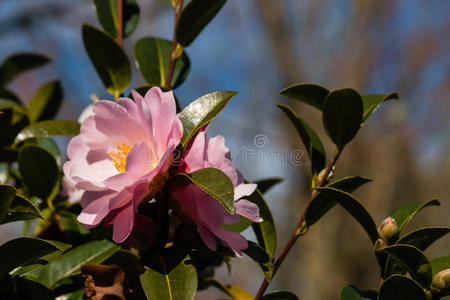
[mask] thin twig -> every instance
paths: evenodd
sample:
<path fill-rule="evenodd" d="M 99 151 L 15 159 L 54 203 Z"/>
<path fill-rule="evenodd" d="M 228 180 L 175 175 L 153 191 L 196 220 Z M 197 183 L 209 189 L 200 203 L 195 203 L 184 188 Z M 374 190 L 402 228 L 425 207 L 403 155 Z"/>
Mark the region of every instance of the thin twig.
<path fill-rule="evenodd" d="M 122 0 L 117 0 L 117 41 L 120 47 L 123 47 L 123 9 Z"/>
<path fill-rule="evenodd" d="M 277 271 L 286 257 L 298 238 L 305 233 L 306 226 L 305 222 L 306 212 L 306 208 L 300 219 L 295 230 L 288 241 L 281 253 L 274 263 L 272 278 L 274 277 Z M 340 155 L 341 151 L 336 151 L 333 160 L 329 165 L 326 170 L 317 187 L 318 188 L 322 187 L 327 181 L 328 176 L 333 169 Z M 263 295 L 270 283 L 265 279 L 264 279 L 256 296 L 253 300 L 259 300 Z M 310 201 L 315 197 L 317 193 L 316 188 L 311 192 Z"/>
<path fill-rule="evenodd" d="M 171 53 L 169 65 L 167 74 L 165 82 L 165 86 L 166 90 L 171 88 L 171 83 L 173 75 L 175 62 L 176 58 L 177 38 L 176 34 L 179 17 L 180 17 L 183 5 L 183 0 L 178 0 L 176 5 L 175 8 L 175 16 L 174 27 L 172 43 Z"/>

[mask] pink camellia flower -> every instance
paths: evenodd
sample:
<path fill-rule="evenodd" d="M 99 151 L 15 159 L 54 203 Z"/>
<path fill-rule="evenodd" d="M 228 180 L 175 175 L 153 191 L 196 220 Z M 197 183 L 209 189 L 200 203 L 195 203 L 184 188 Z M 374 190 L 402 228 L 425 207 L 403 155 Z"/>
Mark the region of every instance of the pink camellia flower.
<path fill-rule="evenodd" d="M 217 168 L 226 174 L 230 179 L 235 187 L 234 192 L 234 208 L 235 214 L 231 215 L 218 201 L 195 185 L 173 185 L 171 191 L 173 198 L 175 210 L 182 218 L 186 218 L 195 224 L 198 232 L 207 247 L 214 251 L 217 249 L 217 244 L 218 240 L 230 248 L 237 256 L 242 257 L 242 251 L 248 247 L 248 242 L 243 236 L 238 233 L 222 229 L 222 226 L 226 224 L 234 224 L 240 221 L 241 215 L 255 222 L 259 222 L 263 221 L 259 215 L 259 209 L 257 205 L 249 201 L 241 198 L 251 195 L 256 189 L 256 184 L 245 184 L 242 176 L 232 163 L 230 151 L 225 145 L 224 139 L 221 135 L 208 139 L 206 137 L 206 126 L 197 133 L 188 146 L 181 160 L 181 165 L 178 171 L 189 173 L 196 171 L 203 168 Z"/>
<path fill-rule="evenodd" d="M 81 126 L 80 134 L 72 139 L 68 146 L 68 160 L 64 166 L 64 173 L 76 187 L 85 191 L 81 200 L 83 208 L 78 220 L 88 228 L 96 226 L 106 217 L 106 223 L 113 225 L 113 240 L 119 243 L 124 241 L 129 235 L 133 228 L 135 211 L 140 201 L 148 195 L 154 193 L 164 182 L 173 152 L 179 143 L 183 132 L 182 124 L 176 114 L 176 107 L 174 97 L 172 92 L 163 93 L 160 88 L 152 88 L 143 97 L 133 90 L 133 97 L 135 102 L 127 98 L 119 98 L 117 102 L 107 101 L 97 101 L 93 107 L 93 114 L 84 120 Z"/>

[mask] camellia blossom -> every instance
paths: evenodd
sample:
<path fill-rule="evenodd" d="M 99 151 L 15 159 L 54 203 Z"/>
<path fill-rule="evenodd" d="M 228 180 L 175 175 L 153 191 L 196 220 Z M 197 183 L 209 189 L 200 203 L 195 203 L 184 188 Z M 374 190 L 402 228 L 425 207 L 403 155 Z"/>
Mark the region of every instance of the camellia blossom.
<path fill-rule="evenodd" d="M 88 228 L 96 226 L 106 217 L 106 224 L 113 224 L 113 240 L 119 243 L 124 241 L 132 231 L 134 221 L 135 211 L 139 203 L 148 195 L 153 193 L 159 189 L 165 179 L 173 152 L 179 143 L 183 132 L 182 124 L 176 114 L 175 100 L 172 92 L 162 92 L 160 88 L 153 87 L 143 97 L 133 90 L 133 97 L 135 101 L 127 98 L 120 98 L 115 102 L 102 100 L 97 102 L 93 105 L 93 114 L 84 120 L 81 126 L 80 134 L 72 139 L 68 146 L 68 160 L 64 166 L 64 173 L 76 187 L 85 191 L 82 197 L 81 202 L 83 209 L 77 219 Z"/>
<path fill-rule="evenodd" d="M 208 139 L 206 137 L 206 127 L 203 127 L 191 141 L 181 160 L 181 165 L 178 171 L 189 173 L 205 168 L 217 168 L 228 176 L 234 185 L 234 210 L 235 214 L 231 215 L 217 200 L 193 184 L 186 185 L 180 184 L 173 184 L 171 191 L 173 197 L 175 210 L 181 217 L 187 218 L 196 225 L 199 234 L 207 247 L 214 251 L 217 250 L 217 244 L 218 240 L 230 248 L 237 256 L 241 257 L 243 252 L 248 246 L 247 240 L 239 233 L 222 229 L 222 226 L 226 224 L 234 224 L 240 221 L 241 215 L 255 222 L 263 222 L 259 215 L 259 209 L 257 205 L 242 198 L 251 194 L 256 190 L 257 184 L 245 184 L 242 176 L 239 171 L 235 168 L 231 160 L 231 154 L 229 150 L 225 145 L 224 137 L 220 136 Z"/>

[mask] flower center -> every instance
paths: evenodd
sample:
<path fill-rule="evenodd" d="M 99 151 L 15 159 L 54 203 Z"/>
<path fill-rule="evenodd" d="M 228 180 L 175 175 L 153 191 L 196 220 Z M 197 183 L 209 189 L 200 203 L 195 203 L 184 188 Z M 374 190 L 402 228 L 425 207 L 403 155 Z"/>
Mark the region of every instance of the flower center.
<path fill-rule="evenodd" d="M 108 156 L 113 160 L 115 168 L 121 173 L 125 172 L 126 163 L 128 154 L 131 149 L 131 146 L 125 143 L 123 143 L 117 142 L 116 145 L 117 151 L 113 150 L 108 152 Z"/>

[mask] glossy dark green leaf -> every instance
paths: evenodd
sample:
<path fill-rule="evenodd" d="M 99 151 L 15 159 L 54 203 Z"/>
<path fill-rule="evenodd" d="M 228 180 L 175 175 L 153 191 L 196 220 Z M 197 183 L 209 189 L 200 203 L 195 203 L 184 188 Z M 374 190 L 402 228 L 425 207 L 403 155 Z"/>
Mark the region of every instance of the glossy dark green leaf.
<path fill-rule="evenodd" d="M 273 263 L 270 256 L 266 252 L 262 247 L 255 243 L 250 241 L 248 241 L 248 248 L 243 251 L 246 254 L 251 258 L 258 264 L 265 275 L 267 280 L 270 282 L 272 278 L 273 268 Z"/>
<path fill-rule="evenodd" d="M 309 204 L 307 208 L 306 215 L 306 222 L 308 226 L 312 225 L 316 222 L 325 214 L 338 203 L 331 197 L 326 194 L 322 194 L 319 192 L 312 200 Z M 332 187 L 346 192 L 351 193 L 355 190 L 360 186 L 372 180 L 368 178 L 357 176 L 349 176 L 351 177 L 346 177 L 331 183 L 326 186 L 328 187 Z"/>
<path fill-rule="evenodd" d="M 23 128 L 17 136 L 14 142 L 17 144 L 27 139 L 32 138 L 46 137 L 61 136 L 74 136 L 80 134 L 80 123 L 74 121 L 62 120 L 48 120 L 35 123 Z"/>
<path fill-rule="evenodd" d="M 59 167 L 61 164 L 61 153 L 59 148 L 55 141 L 52 138 L 48 137 L 39 137 L 35 138 L 32 138 L 25 140 L 24 144 L 32 144 L 37 145 L 45 149 L 51 153 L 54 157 Z"/>
<path fill-rule="evenodd" d="M 386 95 L 378 94 L 364 95 L 362 96 L 363 106 L 363 114 L 362 123 L 364 123 L 377 108 L 383 103 L 388 100 L 395 99 L 399 99 L 399 95 L 395 92 L 391 93 Z"/>
<path fill-rule="evenodd" d="M 326 160 L 325 150 L 323 145 L 320 139 L 313 129 L 304 121 L 295 114 L 288 106 L 280 104 L 276 104 L 288 117 L 296 129 L 301 138 L 304 145 L 311 160 L 312 164 L 311 166 L 313 174 L 318 174 L 321 170 L 325 168 Z"/>
<path fill-rule="evenodd" d="M 30 101 L 27 106 L 29 112 L 28 114 L 31 122 L 34 122 L 47 119 L 50 119 L 54 117 L 58 111 L 60 106 L 63 99 L 63 90 L 61 84 L 58 80 L 53 80 L 46 83 L 39 88 L 35 93 Z"/>
<path fill-rule="evenodd" d="M 331 187 L 318 188 L 318 190 L 322 195 L 323 193 L 323 197 L 327 197 L 337 202 L 338 203 L 349 212 L 364 229 L 367 233 L 372 241 L 374 243 L 378 238 L 377 228 L 370 214 L 364 206 L 354 197 L 350 194 L 341 190 Z"/>
<path fill-rule="evenodd" d="M 169 269 L 166 263 L 162 257 L 160 257 L 162 266 L 161 270 L 148 269 L 140 276 L 140 280 L 143 289 L 146 295 L 149 300 L 194 300 L 197 289 L 197 274 L 194 266 L 186 264 L 186 258 L 173 268 Z"/>
<path fill-rule="evenodd" d="M 109 35 L 98 29 L 88 24 L 83 24 L 82 31 L 83 40 L 85 48 L 103 83 L 107 91 L 116 98 L 127 88 L 131 80 L 131 67 L 127 55 L 117 43 Z"/>
<path fill-rule="evenodd" d="M 213 168 L 206 168 L 195 171 L 189 174 L 181 173 L 177 174 L 175 177 L 184 180 L 188 184 L 193 183 L 205 192 L 219 201 L 230 214 L 234 214 L 234 188 L 233 184 L 227 175 L 221 171 L 217 169 Z"/>
<path fill-rule="evenodd" d="M 397 244 L 406 244 L 411 245 L 416 247 L 422 251 L 426 250 L 429 246 L 442 237 L 450 232 L 450 227 L 424 227 L 411 232 L 401 238 L 397 242 Z"/>
<path fill-rule="evenodd" d="M 444 257 L 440 257 L 435 259 L 430 262 L 430 264 L 432 268 L 432 275 L 433 277 L 438 273 L 443 270 L 448 269 L 450 269 L 450 256 L 446 256 Z"/>
<path fill-rule="evenodd" d="M 16 191 L 14 187 L 15 186 L 7 185 L 0 185 L 0 222 L 4 222 L 3 221 L 7 215 L 7 212 L 15 197 Z"/>
<path fill-rule="evenodd" d="M 167 86 L 166 82 L 166 78 L 169 67 L 171 54 L 172 43 L 168 40 L 152 37 L 147 37 L 139 40 L 135 43 L 134 50 L 135 63 L 137 68 L 139 69 L 147 83 L 153 86 L 158 86 L 163 88 Z M 190 69 L 190 60 L 185 51 L 175 61 L 172 81 L 170 84 L 171 89 L 178 87 L 188 76 Z"/>
<path fill-rule="evenodd" d="M 41 267 L 33 272 L 39 282 L 48 287 L 52 286 L 60 280 L 67 277 L 75 275 L 80 273 L 81 266 L 87 264 L 99 264 L 106 260 L 121 248 L 119 246 L 111 242 L 104 240 L 94 241 L 82 245 L 72 249 L 57 258 L 48 264 Z"/>
<path fill-rule="evenodd" d="M 299 300 L 299 299 L 294 293 L 287 291 L 277 290 L 268 293 L 261 298 L 263 300 Z"/>
<path fill-rule="evenodd" d="M 2 219 L 1 224 L 17 221 L 28 220 L 39 218 L 43 218 L 43 217 L 39 209 L 29 200 L 24 197 L 17 195 L 16 194 L 7 211 L 6 216 Z"/>
<path fill-rule="evenodd" d="M 391 246 L 380 249 L 379 252 L 383 252 L 394 256 L 409 273 L 413 279 L 420 283 L 423 287 L 427 287 L 431 283 L 432 275 L 432 270 L 428 260 L 424 254 L 417 248 L 413 246 L 409 245 L 396 244 L 396 245 Z M 396 270 L 389 270 L 387 268 L 384 275 L 389 276 L 398 271 Z M 390 265 L 388 263 L 387 267 Z"/>
<path fill-rule="evenodd" d="M 260 216 L 263 220 L 263 222 L 257 223 L 253 223 L 252 227 L 255 233 L 259 244 L 263 247 L 270 258 L 272 260 L 274 256 L 276 248 L 276 230 L 274 220 L 271 211 L 264 198 L 260 191 L 257 188 L 254 193 L 246 197 L 247 200 L 253 202 L 259 207 L 260 211 Z"/>
<path fill-rule="evenodd" d="M 179 19 L 176 32 L 178 43 L 185 47 L 189 46 L 190 44 L 200 33 L 208 24 L 220 10 L 223 6 L 227 0 L 191 0 L 184 8 Z"/>
<path fill-rule="evenodd" d="M 377 292 L 373 291 L 362 291 L 353 285 L 349 285 L 345 287 L 344 287 L 340 295 L 339 300 L 377 300 Z"/>
<path fill-rule="evenodd" d="M 3 130 L 0 130 L 0 146 L 9 146 L 13 143 L 16 136 L 23 128 L 29 125 L 29 120 L 26 112 L 20 112 L 24 109 L 20 106 L 16 106 L 8 109 L 2 110 L 0 114 L 0 128 Z M 16 109 L 19 108 L 19 110 Z"/>
<path fill-rule="evenodd" d="M 24 237 L 12 240 L 7 242 L 0 246 L 0 277 L 6 274 L 10 271 L 17 267 L 27 264 L 40 257 L 50 253 L 57 250 L 61 250 L 57 244 L 42 239 L 27 237 Z"/>
<path fill-rule="evenodd" d="M 0 85 L 4 85 L 9 82 L 19 75 L 24 72 L 41 66 L 51 61 L 48 57 L 39 54 L 31 53 L 19 53 L 8 57 L 5 60 L 0 67 Z"/>
<path fill-rule="evenodd" d="M 254 182 L 256 184 L 257 184 L 259 191 L 263 194 L 273 187 L 274 186 L 283 181 L 283 179 L 282 178 L 274 177 L 272 178 L 268 178 L 259 180 Z"/>
<path fill-rule="evenodd" d="M 440 202 L 436 199 L 431 199 L 431 200 L 421 203 L 420 202 L 410 203 L 404 205 L 398 208 L 391 213 L 390 216 L 395 219 L 397 224 L 399 227 L 399 232 L 401 233 L 414 215 L 421 210 L 426 207 L 431 206 L 439 206 Z"/>
<path fill-rule="evenodd" d="M 296 84 L 289 86 L 279 92 L 286 96 L 303 102 L 313 106 L 320 110 L 322 110 L 325 100 L 326 96 L 329 94 L 329 90 L 321 86 L 314 84 L 304 83 Z"/>
<path fill-rule="evenodd" d="M 18 158 L 19 169 L 22 179 L 32 195 L 35 195 L 42 199 L 46 199 L 52 192 L 58 182 L 59 174 L 59 169 L 56 161 L 52 154 L 40 146 L 32 145 L 24 145 L 20 150 Z"/>
<path fill-rule="evenodd" d="M 430 245 L 446 234 L 450 232 L 450 227 L 425 227 L 416 230 L 404 236 L 397 241 L 396 244 L 404 244 L 411 245 L 417 248 L 422 251 L 426 250 Z M 402 274 L 406 273 L 407 269 L 403 267 L 399 259 L 393 256 L 390 256 L 387 261 L 385 269 L 388 274 Z"/>
<path fill-rule="evenodd" d="M 361 97 L 358 92 L 352 89 L 339 89 L 328 94 L 325 100 L 323 108 L 323 123 L 327 133 L 331 139 L 339 149 L 341 149 L 354 138 L 360 127 L 363 114 L 363 103 Z"/>
<path fill-rule="evenodd" d="M 379 300 L 428 300 L 424 289 L 414 280 L 402 275 L 393 275 L 385 280 L 383 284 L 380 289 L 379 296 Z"/>
<path fill-rule="evenodd" d="M 189 141 L 195 134 L 198 130 L 215 118 L 223 109 L 226 105 L 237 92 L 229 91 L 218 91 L 216 92 L 210 93 L 200 97 L 188 105 L 179 115 L 179 117 L 183 125 L 184 130 L 182 140 L 183 147 L 185 147 Z"/>
<path fill-rule="evenodd" d="M 117 29 L 118 25 L 117 16 L 117 0 L 92 0 L 99 21 L 103 29 L 113 37 L 117 39 Z M 138 5 L 135 0 L 122 0 L 123 28 L 123 36 L 127 37 L 133 33 L 138 24 L 139 20 L 139 16 L 140 10 Z"/>

